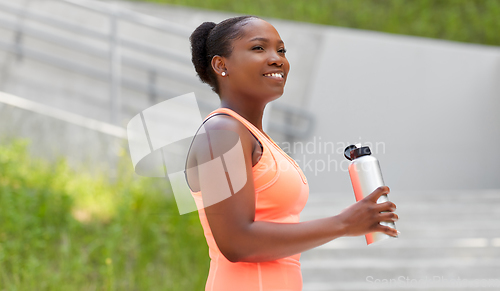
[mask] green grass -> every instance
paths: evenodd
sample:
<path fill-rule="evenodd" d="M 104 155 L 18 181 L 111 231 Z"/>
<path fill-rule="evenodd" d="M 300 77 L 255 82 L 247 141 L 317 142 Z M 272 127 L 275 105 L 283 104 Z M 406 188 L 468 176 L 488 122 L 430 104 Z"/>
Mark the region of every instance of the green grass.
<path fill-rule="evenodd" d="M 135 0 L 180 5 L 206 9 L 224 11 L 298 21 L 369 30 L 450 40 L 500 46 L 500 0 L 310 0 L 197 0 Z"/>
<path fill-rule="evenodd" d="M 203 290 L 209 267 L 208 251 L 197 212 L 180 216 L 174 201 L 166 193 L 168 185 L 158 179 L 138 177 L 132 173 L 132 165 L 124 152 L 119 178 L 112 182 L 104 178 L 93 178 L 88 175 L 71 171 L 64 160 L 52 164 L 30 157 L 26 152 L 27 141 L 17 141 L 0 145 L 0 290 L 51 290 L 142 290 Z"/>

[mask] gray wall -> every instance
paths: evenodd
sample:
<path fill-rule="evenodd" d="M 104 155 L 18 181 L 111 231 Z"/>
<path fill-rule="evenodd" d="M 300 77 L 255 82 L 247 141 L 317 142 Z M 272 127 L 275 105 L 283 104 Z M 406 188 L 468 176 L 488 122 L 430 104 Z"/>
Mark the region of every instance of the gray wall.
<path fill-rule="evenodd" d="M 343 144 L 358 143 L 373 144 L 376 157 L 380 160 L 386 184 L 394 189 L 411 190 L 450 189 L 477 189 L 500 188 L 500 151 L 496 150 L 500 142 L 500 48 L 491 47 L 344 29 L 330 28 L 325 31 L 322 48 L 308 96 L 308 108 L 317 115 L 317 127 L 309 141 L 329 141 L 339 146 L 329 156 L 341 166 L 336 170 L 332 161 L 330 170 L 314 173 L 314 169 L 306 171 L 314 191 L 328 192 L 351 188 L 348 175 L 345 171 L 347 163 L 344 157 L 337 152 Z M 315 153 L 305 157 L 317 161 L 328 161 L 328 154 Z"/>
<path fill-rule="evenodd" d="M 61 157 L 67 157 L 68 164 L 73 170 L 82 171 L 94 175 L 103 173 L 113 178 L 117 173 L 120 156 L 128 153 L 127 137 L 126 132 L 123 128 L 81 116 L 15 96 L 0 92 L 0 144 L 4 144 L 13 139 L 22 138 L 30 140 L 28 149 L 31 154 L 49 161 L 55 162 Z"/>

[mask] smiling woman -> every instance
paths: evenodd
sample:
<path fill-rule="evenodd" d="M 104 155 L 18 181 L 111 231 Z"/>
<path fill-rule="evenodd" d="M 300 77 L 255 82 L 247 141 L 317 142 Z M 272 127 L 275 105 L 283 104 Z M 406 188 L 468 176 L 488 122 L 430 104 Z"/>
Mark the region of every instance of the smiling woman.
<path fill-rule="evenodd" d="M 396 230 L 379 224 L 380 221 L 396 221 L 397 215 L 393 213 L 395 206 L 392 202 L 376 203 L 380 196 L 389 192 L 388 187 L 381 187 L 359 202 L 347 208 L 338 215 L 312 221 L 300 222 L 300 214 L 306 203 L 309 193 L 309 186 L 305 176 L 295 161 L 286 154 L 262 129 L 262 116 L 266 104 L 282 95 L 290 68 L 284 43 L 276 29 L 268 22 L 253 16 L 244 16 L 227 19 L 218 24 L 206 21 L 191 34 L 192 61 L 201 80 L 210 85 L 220 98 L 222 105 L 206 118 L 193 139 L 186 163 L 186 178 L 198 208 L 200 219 L 208 245 L 211 261 L 206 291 L 302 290 L 302 279 L 300 267 L 300 253 L 328 242 L 341 236 L 357 236 L 376 231 L 396 236 Z"/>

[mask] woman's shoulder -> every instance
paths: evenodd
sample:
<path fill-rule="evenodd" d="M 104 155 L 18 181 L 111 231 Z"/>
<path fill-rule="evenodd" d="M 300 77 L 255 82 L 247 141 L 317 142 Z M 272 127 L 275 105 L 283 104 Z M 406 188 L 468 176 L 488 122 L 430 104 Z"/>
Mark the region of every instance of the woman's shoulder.
<path fill-rule="evenodd" d="M 213 157 L 219 156 L 233 148 L 239 141 L 244 152 L 248 151 L 251 153 L 254 147 L 254 138 L 248 128 L 238 120 L 232 116 L 225 114 L 217 114 L 210 117 L 205 121 L 195 137 L 192 149 L 195 153 L 205 152 L 207 148 L 211 149 Z"/>
<path fill-rule="evenodd" d="M 246 127 L 236 118 L 226 113 L 216 113 L 206 118 L 204 122 L 204 126 L 206 130 L 230 130 L 236 132 L 243 131 Z"/>
<path fill-rule="evenodd" d="M 252 132 L 251 128 L 245 125 L 245 123 L 234 116 L 224 113 L 211 116 L 205 120 L 203 130 L 206 132 L 214 132 L 218 137 L 225 134 L 229 137 L 234 137 L 232 138 L 222 138 L 221 141 L 224 142 L 230 141 L 231 143 L 236 134 L 243 144 L 243 142 L 248 142 L 252 144 L 255 142 L 254 134 Z"/>

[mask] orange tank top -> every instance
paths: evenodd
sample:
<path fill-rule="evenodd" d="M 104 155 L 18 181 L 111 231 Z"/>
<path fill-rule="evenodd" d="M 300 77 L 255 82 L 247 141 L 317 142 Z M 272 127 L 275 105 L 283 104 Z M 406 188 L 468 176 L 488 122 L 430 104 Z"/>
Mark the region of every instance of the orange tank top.
<path fill-rule="evenodd" d="M 213 111 L 205 120 L 217 114 L 227 114 L 241 122 L 261 143 L 263 150 L 261 158 L 252 169 L 255 188 L 255 220 L 285 223 L 298 223 L 300 219 L 300 213 L 308 200 L 309 187 L 305 176 L 295 161 L 290 157 L 275 143 L 252 124 L 235 112 L 227 108 L 220 108 Z M 199 210 L 199 215 L 209 249 L 209 255 L 211 259 L 210 268 L 205 291 L 265 291 L 269 290 L 298 291 L 302 290 L 302 277 L 300 267 L 300 253 L 292 256 L 273 261 L 256 263 L 242 262 L 233 263 L 226 259 L 219 250 L 214 239 L 204 211 L 201 192 L 191 192 Z"/>

